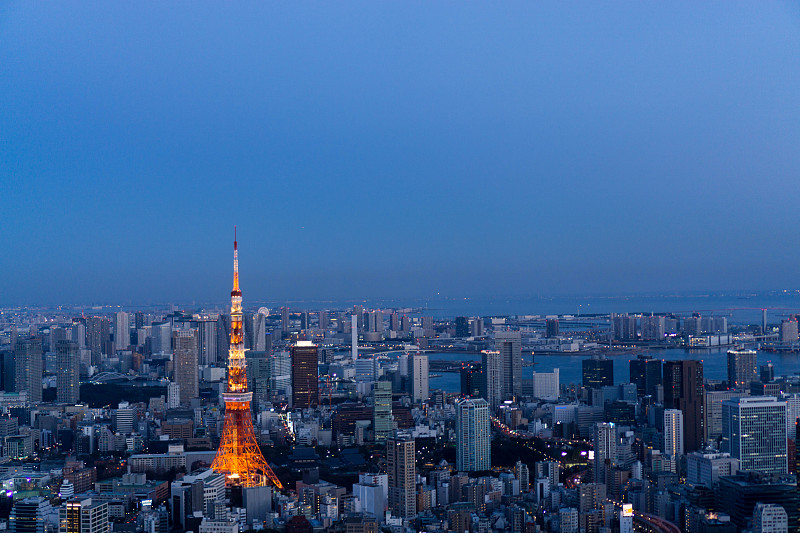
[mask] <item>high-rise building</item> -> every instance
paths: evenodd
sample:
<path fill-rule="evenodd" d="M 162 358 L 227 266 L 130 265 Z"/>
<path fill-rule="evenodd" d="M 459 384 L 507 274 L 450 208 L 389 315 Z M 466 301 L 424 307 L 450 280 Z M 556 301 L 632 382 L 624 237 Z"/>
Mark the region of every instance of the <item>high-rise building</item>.
<path fill-rule="evenodd" d="M 409 357 L 409 382 L 412 402 L 418 402 L 425 401 L 430 397 L 429 388 L 429 366 L 428 357 L 426 354 L 416 353 Z"/>
<path fill-rule="evenodd" d="M 530 490 L 530 471 L 528 466 L 519 459 L 515 464 L 514 473 L 515 477 L 519 480 L 520 488 L 520 492 L 525 493 Z"/>
<path fill-rule="evenodd" d="M 390 437 L 387 441 L 387 469 L 389 488 L 389 509 L 393 516 L 406 519 L 416 517 L 415 478 L 415 465 L 416 461 L 415 452 L 415 443 L 413 439 L 405 437 Z"/>
<path fill-rule="evenodd" d="M 484 322 L 483 318 L 478 317 L 470 320 L 470 332 L 471 336 L 476 337 L 481 337 L 485 335 L 484 328 Z"/>
<path fill-rule="evenodd" d="M 769 383 L 775 380 L 775 375 L 774 366 L 772 363 L 768 363 L 765 365 L 760 365 L 760 381 L 764 383 Z"/>
<path fill-rule="evenodd" d="M 599 389 L 603 387 L 614 385 L 614 372 L 613 361 L 601 355 L 595 355 L 588 359 L 582 360 L 582 366 L 583 386 L 586 387 Z"/>
<path fill-rule="evenodd" d="M 788 533 L 788 515 L 786 511 L 782 506 L 775 504 L 771 504 L 757 503 L 753 513 L 753 533 Z"/>
<path fill-rule="evenodd" d="M 130 346 L 130 315 L 126 312 L 120 311 L 115 314 L 114 339 L 114 347 L 115 351 L 125 350 Z"/>
<path fill-rule="evenodd" d="M 734 349 L 727 352 L 727 363 L 728 387 L 737 389 L 748 390 L 751 382 L 758 380 L 756 357 L 757 352 L 755 350 L 743 349 Z"/>
<path fill-rule="evenodd" d="M 56 395 L 58 403 L 64 403 L 74 405 L 78 403 L 79 399 L 79 386 L 80 364 L 78 343 L 74 341 L 63 340 L 57 342 L 55 349 L 56 353 L 57 371 L 56 382 L 57 388 Z"/>
<path fill-rule="evenodd" d="M 793 344 L 798 342 L 798 322 L 795 318 L 781 321 L 780 330 L 780 342 L 784 344 Z"/>
<path fill-rule="evenodd" d="M 351 317 L 351 326 L 350 330 L 351 334 L 351 358 L 354 364 L 358 358 L 358 336 L 359 332 L 358 321 L 358 315 L 354 314 Z"/>
<path fill-rule="evenodd" d="M 686 453 L 704 448 L 704 389 L 703 366 L 702 361 L 690 360 L 665 361 L 663 368 L 664 405 L 666 409 L 678 409 L 683 412 L 684 422 L 684 452 Z"/>
<path fill-rule="evenodd" d="M 42 340 L 38 337 L 31 337 L 26 339 L 18 338 L 14 352 L 15 382 L 16 392 L 27 391 L 28 397 L 28 401 L 32 403 L 42 401 L 42 378 L 43 374 L 42 361 Z"/>
<path fill-rule="evenodd" d="M 740 468 L 744 471 L 756 471 L 769 474 L 783 474 L 788 472 L 788 455 L 786 425 L 786 402 L 780 401 L 773 397 L 763 396 L 734 398 L 722 403 L 722 451 L 727 452 L 740 461 Z"/>
<path fill-rule="evenodd" d="M 513 399 L 522 394 L 522 367 L 521 334 L 519 331 L 497 331 L 495 334 L 495 349 L 500 352 L 503 368 L 502 378 L 503 378 L 502 392 L 504 400 Z"/>
<path fill-rule="evenodd" d="M 391 435 L 393 427 L 392 412 L 392 393 L 391 382 L 387 381 L 379 381 L 375 383 L 373 390 L 373 428 L 376 442 L 380 442 L 384 441 Z"/>
<path fill-rule="evenodd" d="M 47 516 L 51 511 L 51 505 L 49 499 L 42 497 L 31 497 L 18 500 L 14 503 L 9 519 L 8 528 L 12 533 L 45 533 L 48 531 L 46 522 Z"/>
<path fill-rule="evenodd" d="M 197 334 L 196 330 L 190 329 L 175 330 L 172 335 L 172 343 L 174 347 L 173 355 L 175 371 L 175 380 L 180 387 L 180 402 L 184 405 L 189 405 L 191 400 L 199 397 L 198 355 L 197 344 Z"/>
<path fill-rule="evenodd" d="M 552 318 L 550 319 L 546 319 L 545 326 L 545 333 L 546 337 L 550 338 L 554 338 L 559 336 L 559 320 L 556 318 Z"/>
<path fill-rule="evenodd" d="M 706 441 L 714 442 L 720 439 L 722 435 L 722 402 L 736 397 L 749 396 L 749 391 L 740 391 L 730 389 L 719 391 L 706 391 L 704 394 L 705 398 L 704 405 L 704 415 L 705 419 L 704 423 L 705 437 Z"/>
<path fill-rule="evenodd" d="M 216 365 L 218 358 L 218 348 L 219 342 L 217 337 L 218 329 L 218 325 L 217 320 L 200 320 L 191 322 L 191 327 L 197 329 L 198 353 L 198 363 L 203 366 Z"/>
<path fill-rule="evenodd" d="M 614 315 L 613 317 L 614 337 L 618 340 L 638 340 L 637 321 L 636 316 L 622 315 Z"/>
<path fill-rule="evenodd" d="M 482 351 L 483 392 L 483 396 L 489 403 L 492 410 L 502 403 L 503 399 L 503 361 L 499 351 Z"/>
<path fill-rule="evenodd" d="M 106 347 L 110 338 L 110 330 L 108 318 L 102 317 L 90 317 L 86 319 L 86 343 L 91 352 L 91 362 L 94 366 L 100 363 L 102 355 L 107 353 Z"/>
<path fill-rule="evenodd" d="M 678 472 L 678 465 L 680 461 L 680 457 L 684 455 L 684 445 L 683 430 L 684 424 L 682 411 L 676 409 L 666 409 L 663 414 L 664 434 L 664 453 L 669 463 L 669 470 L 676 473 Z"/>
<path fill-rule="evenodd" d="M 489 405 L 483 398 L 467 398 L 456 401 L 456 430 L 457 470 L 462 471 L 480 471 L 489 470 L 491 466 L 491 451 Z"/>
<path fill-rule="evenodd" d="M 593 475 L 594 473 L 594 483 L 603 484 L 607 483 L 606 473 L 609 469 L 616 461 L 617 451 L 617 437 L 615 424 L 611 423 L 600 422 L 594 424 L 593 429 L 594 456 Z"/>
<path fill-rule="evenodd" d="M 641 332 L 642 340 L 654 340 L 663 341 L 666 333 L 666 316 L 643 316 L 641 319 Z"/>
<path fill-rule="evenodd" d="M 781 505 L 788 515 L 788 531 L 793 532 L 797 531 L 798 523 L 798 503 L 797 478 L 793 475 L 786 475 L 766 474 L 752 471 L 748 472 L 741 471 L 734 475 L 720 478 L 718 492 L 718 505 L 720 511 L 730 515 L 730 521 L 741 531 L 745 530 L 751 523 L 757 503 Z"/>
<path fill-rule="evenodd" d="M 473 363 L 469 362 L 463 364 L 460 373 L 460 381 L 461 385 L 460 389 L 461 395 L 469 397 L 472 396 L 479 397 L 483 394 L 481 393 L 482 385 L 482 373 L 480 363 Z"/>
<path fill-rule="evenodd" d="M 459 338 L 470 337 L 470 332 L 468 318 L 463 316 L 455 317 L 455 337 Z"/>
<path fill-rule="evenodd" d="M 285 335 L 289 333 L 290 319 L 289 308 L 284 306 L 280 308 L 281 314 L 281 329 L 283 334 Z"/>
<path fill-rule="evenodd" d="M 299 409 L 314 407 L 319 404 L 318 381 L 318 357 L 317 346 L 309 341 L 298 341 L 292 348 L 292 408 Z"/>
<path fill-rule="evenodd" d="M 738 459 L 732 458 L 729 453 L 721 453 L 702 451 L 696 451 L 687 455 L 687 482 L 696 485 L 703 485 L 712 490 L 721 477 L 734 475 L 739 469 L 739 463 Z"/>
<path fill-rule="evenodd" d="M 657 396 L 657 390 L 658 386 L 662 385 L 662 361 L 651 356 L 640 354 L 637 358 L 629 360 L 630 378 L 630 382 L 636 385 L 638 395 L 643 396 L 648 395 L 654 398 Z"/>
<path fill-rule="evenodd" d="M 107 533 L 111 531 L 109 519 L 108 503 L 105 501 L 94 501 L 90 498 L 76 498 L 67 501 L 59 510 L 59 533 Z"/>
<path fill-rule="evenodd" d="M 287 351 L 275 352 L 270 360 L 270 395 L 276 395 L 288 396 L 291 389 L 292 379 L 292 368 L 291 353 Z"/>

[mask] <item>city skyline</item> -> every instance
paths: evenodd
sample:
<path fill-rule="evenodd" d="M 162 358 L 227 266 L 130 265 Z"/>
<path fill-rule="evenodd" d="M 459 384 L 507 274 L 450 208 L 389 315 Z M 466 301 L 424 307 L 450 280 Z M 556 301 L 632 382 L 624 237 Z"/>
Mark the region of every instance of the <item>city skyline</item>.
<path fill-rule="evenodd" d="M 105 18 L 87 6 L 42 6 L 13 2 L 4 4 L 0 53 L 6 72 L 0 121 L 6 142 L 0 147 L 3 218 L 0 305 L 116 301 L 215 301 L 224 291 L 226 265 L 217 252 L 228 242 L 229 228 L 237 222 L 249 243 L 247 281 L 255 299 L 516 295 L 521 294 L 606 294 L 706 290 L 761 290 L 791 288 L 798 251 L 790 243 L 798 181 L 798 111 L 797 6 L 790 4 L 693 4 L 552 7 L 511 4 L 505 11 L 478 5 L 456 11 L 441 5 L 323 7 L 239 5 L 220 13 L 213 3 L 198 3 L 191 18 L 179 6 L 158 6 L 150 17 L 130 6 L 113 6 Z"/>

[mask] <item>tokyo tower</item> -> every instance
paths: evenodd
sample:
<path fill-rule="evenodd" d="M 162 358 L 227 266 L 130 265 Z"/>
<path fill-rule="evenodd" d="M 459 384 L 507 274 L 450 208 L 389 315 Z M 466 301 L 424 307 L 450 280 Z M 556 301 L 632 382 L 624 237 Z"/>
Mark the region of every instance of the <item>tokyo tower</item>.
<path fill-rule="evenodd" d="M 242 318 L 242 294 L 239 286 L 238 263 L 238 246 L 235 236 L 234 245 L 234 262 L 233 289 L 231 293 L 231 324 L 227 392 L 223 393 L 225 408 L 223 431 L 218 451 L 211 468 L 216 472 L 225 474 L 227 483 L 244 487 L 263 486 L 271 483 L 280 488 L 284 488 L 264 458 L 256 441 L 250 405 L 253 394 L 247 390 L 247 381 Z"/>

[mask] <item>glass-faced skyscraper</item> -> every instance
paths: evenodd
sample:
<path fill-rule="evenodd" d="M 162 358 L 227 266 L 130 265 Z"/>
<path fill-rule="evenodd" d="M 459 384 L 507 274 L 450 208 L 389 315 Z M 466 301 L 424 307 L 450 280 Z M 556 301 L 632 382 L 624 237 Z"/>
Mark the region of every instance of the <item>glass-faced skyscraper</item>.
<path fill-rule="evenodd" d="M 651 356 L 647 355 L 640 355 L 635 359 L 629 360 L 630 378 L 630 382 L 635 384 L 637 388 L 637 393 L 640 397 L 647 395 L 651 396 L 655 398 L 657 395 L 657 387 L 662 384 L 662 363 L 660 359 L 655 359 Z"/>
<path fill-rule="evenodd" d="M 491 466 L 491 456 L 489 406 L 488 402 L 481 398 L 460 399 L 456 404 L 456 431 L 457 467 L 458 471 L 478 471 L 489 470 Z"/>
<path fill-rule="evenodd" d="M 605 386 L 614 386 L 614 374 L 613 361 L 602 356 L 594 356 L 590 359 L 584 359 L 582 362 L 582 368 L 583 386 L 591 388 L 601 388 Z"/>
<path fill-rule="evenodd" d="M 786 420 L 786 402 L 767 396 L 733 398 L 722 403 L 722 451 L 729 452 L 733 457 L 740 460 L 740 471 L 756 471 L 769 474 L 786 474 L 788 467 L 788 458 Z"/>
<path fill-rule="evenodd" d="M 292 408 L 299 409 L 317 406 L 319 402 L 318 393 L 318 359 L 317 346 L 309 341 L 298 341 L 296 345 L 292 347 Z"/>
<path fill-rule="evenodd" d="M 678 409 L 683 412 L 684 420 L 684 452 L 687 453 L 704 448 L 704 378 L 702 361 L 691 360 L 665 361 L 663 369 L 664 407 L 668 409 Z"/>

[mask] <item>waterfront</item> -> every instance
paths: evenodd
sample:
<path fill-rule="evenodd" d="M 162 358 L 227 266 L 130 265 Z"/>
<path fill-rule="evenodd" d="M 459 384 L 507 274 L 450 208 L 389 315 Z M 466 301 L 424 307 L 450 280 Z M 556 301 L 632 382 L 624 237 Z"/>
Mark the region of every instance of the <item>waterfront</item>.
<path fill-rule="evenodd" d="M 727 348 L 713 350 L 689 351 L 681 349 L 673 349 L 659 350 L 652 352 L 653 357 L 666 361 L 686 359 L 704 361 L 704 377 L 708 380 L 727 380 Z M 535 365 L 523 367 L 524 374 L 529 377 L 534 369 L 539 372 L 552 372 L 554 368 L 560 368 L 560 383 L 565 384 L 573 383 L 580 384 L 582 379 L 580 362 L 590 356 L 584 355 L 545 355 L 535 354 L 534 359 Z M 772 362 L 776 376 L 800 373 L 800 353 L 778 353 L 758 351 L 757 362 L 759 366 Z M 442 372 L 440 377 L 430 378 L 430 389 L 440 389 L 450 392 L 458 392 L 460 388 L 460 375 L 455 372 Z M 614 375 L 616 384 L 629 381 L 629 355 L 618 355 L 609 357 L 614 363 Z M 480 361 L 480 354 L 453 353 L 428 353 L 430 360 Z M 523 355 L 525 360 L 530 361 L 531 355 Z"/>

